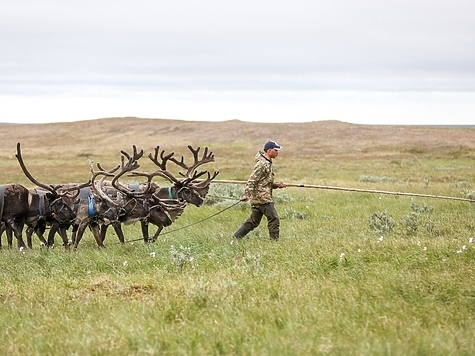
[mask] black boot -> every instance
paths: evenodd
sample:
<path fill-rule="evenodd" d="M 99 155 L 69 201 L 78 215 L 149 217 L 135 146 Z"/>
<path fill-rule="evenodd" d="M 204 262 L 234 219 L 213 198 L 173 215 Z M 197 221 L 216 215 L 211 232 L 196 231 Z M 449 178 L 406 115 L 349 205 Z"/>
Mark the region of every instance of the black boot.
<path fill-rule="evenodd" d="M 248 232 L 244 227 L 245 226 L 242 226 L 238 228 L 233 235 L 234 238 L 241 239 L 246 236 Z"/>

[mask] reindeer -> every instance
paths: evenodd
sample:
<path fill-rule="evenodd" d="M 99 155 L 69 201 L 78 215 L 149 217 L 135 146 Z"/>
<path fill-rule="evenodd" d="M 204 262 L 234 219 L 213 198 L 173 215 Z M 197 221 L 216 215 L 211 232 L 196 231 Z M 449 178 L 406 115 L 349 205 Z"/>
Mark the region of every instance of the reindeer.
<path fill-rule="evenodd" d="M 27 169 L 22 157 L 20 143 L 17 143 L 17 152 L 16 157 L 22 170 L 28 179 L 43 190 L 30 190 L 18 184 L 11 184 L 3 187 L 2 198 L 2 216 L 0 220 L 4 222 L 7 235 L 7 239 L 12 240 L 9 236 L 13 232 L 18 241 L 18 248 L 26 248 L 25 244 L 22 237 L 22 231 L 25 224 L 40 233 L 42 242 L 45 242 L 42 236 L 45 230 L 48 221 L 59 221 L 57 222 L 71 221 L 75 218 L 75 214 L 72 208 L 72 197 L 65 193 L 60 193 L 59 188 L 61 187 L 44 184 L 35 179 Z M 31 239 L 28 236 L 28 244 L 31 249 L 32 246 Z"/>
<path fill-rule="evenodd" d="M 18 249 L 26 248 L 22 235 L 23 228 L 25 223 L 25 219 L 28 214 L 29 206 L 28 200 L 30 195 L 28 189 L 19 184 L 0 185 L 0 222 L 4 222 L 4 229 L 6 230 L 9 247 L 12 245 L 12 232 L 18 240 Z"/>
<path fill-rule="evenodd" d="M 160 199 L 152 193 L 143 197 L 143 191 L 139 190 L 130 191 L 132 185 L 126 185 L 122 184 L 105 188 L 105 190 L 110 197 L 120 203 L 121 206 L 118 221 L 111 223 L 119 239 L 120 243 L 125 244 L 125 239 L 121 225 L 129 225 L 140 220 L 143 239 L 145 243 L 152 241 L 148 233 L 148 225 L 152 224 L 162 228 L 169 226 L 180 216 L 184 209 L 186 202 L 176 199 Z M 108 225 L 101 225 L 101 237 L 104 242 Z"/>
<path fill-rule="evenodd" d="M 62 193 L 63 200 L 66 204 L 68 211 L 63 213 L 62 216 L 48 210 L 45 199 L 47 192 L 39 188 L 30 189 L 31 199 L 30 215 L 26 219 L 25 223 L 27 227 L 25 231 L 28 247 L 32 249 L 32 234 L 35 233 L 40 240 L 42 246 L 49 247 L 49 243 L 44 239 L 43 235 L 48 225 L 50 227 L 50 231 L 48 235 L 48 240 L 51 240 L 56 232 L 56 226 L 58 226 L 59 233 L 63 240 L 63 244 L 67 247 L 67 238 L 66 229 L 61 228 L 68 225 L 68 228 L 76 217 L 76 215 L 74 207 L 78 200 L 75 196 L 69 193 Z M 56 191 L 60 192 L 61 188 Z"/>
<path fill-rule="evenodd" d="M 196 169 L 204 163 L 214 162 L 214 153 L 209 152 L 206 146 L 202 158 L 198 158 L 200 147 L 194 150 L 192 146 L 187 146 L 194 156 L 194 162 L 191 166 L 185 165 L 183 155 L 180 161 L 174 158 L 174 152 L 165 155 L 165 150 L 160 151 L 160 145 L 154 148 L 154 154 L 150 153 L 148 158 L 160 169 L 150 174 L 142 172 L 132 172 L 131 176 L 144 176 L 149 177 L 149 183 L 154 176 L 160 176 L 172 183 L 172 186 L 155 189 L 154 197 L 158 199 L 178 199 L 194 205 L 198 207 L 202 205 L 208 192 L 211 181 L 220 173 L 216 170 L 213 175 L 206 171 L 197 172 Z M 167 170 L 167 164 L 169 160 L 182 168 L 186 169 L 186 173 L 179 173 L 183 178 L 179 179 Z M 164 226 L 157 225 L 157 230 L 151 239 L 151 243 L 155 241 L 163 229 Z M 203 181 L 197 182 L 198 178 L 205 174 L 209 175 L 207 179 Z M 142 225 L 142 231 L 149 228 Z"/>
<path fill-rule="evenodd" d="M 196 172 L 196 169 L 200 166 L 206 163 L 210 163 L 215 161 L 214 154 L 211 152 L 208 153 L 208 147 L 205 148 L 202 156 L 200 160 L 198 156 L 201 148 L 194 149 L 190 144 L 188 147 L 191 152 L 192 152 L 194 159 L 193 165 L 189 166 L 184 163 L 184 157 L 182 156 L 180 162 L 172 158 L 172 161 L 179 166 L 187 170 L 185 174 L 180 172 L 181 175 L 190 179 L 188 186 L 200 195 L 200 197 L 205 198 L 209 191 L 209 187 L 211 182 L 219 173 L 219 171 L 215 171 L 212 175 L 207 171 L 203 171 L 199 173 Z M 207 174 L 207 179 L 200 181 L 196 179 L 204 174 Z"/>
<path fill-rule="evenodd" d="M 120 205 L 118 221 L 111 223 L 115 230 L 120 242 L 125 243 L 124 235 L 120 224 L 130 224 L 141 220 L 142 231 L 144 242 L 149 242 L 148 230 L 147 226 L 150 223 L 160 226 L 169 226 L 182 212 L 184 208 L 184 203 L 174 199 L 170 199 L 163 201 L 154 196 L 154 191 L 160 188 L 152 181 L 154 175 L 144 174 L 148 179 L 146 183 L 142 183 L 135 186 L 126 185 L 118 181 L 125 173 L 133 171 L 139 167 L 138 160 L 143 156 L 143 150 L 138 155 L 134 145 L 134 152 L 131 157 L 126 151 L 121 151 L 122 155 L 122 162 L 120 171 L 114 175 L 110 186 L 106 186 L 105 190 L 110 197 Z M 108 225 L 101 225 L 101 236 L 103 242 L 105 238 Z M 124 162 L 127 157 L 127 163 Z"/>
<path fill-rule="evenodd" d="M 100 232 L 100 225 L 103 224 L 107 225 L 118 220 L 118 211 L 121 207 L 104 192 L 104 182 L 106 178 L 113 176 L 113 174 L 103 169 L 99 163 L 97 163 L 98 171 L 94 171 L 93 163 L 90 159 L 88 163 L 92 175 L 90 187 L 83 189 L 80 193 L 80 201 L 77 207 L 77 216 L 73 224 L 72 241 L 74 248 L 77 248 L 80 241 L 86 228 L 89 227 L 92 232 L 98 246 L 104 248 Z M 103 177 L 97 182 L 96 180 L 99 176 Z M 118 165 L 112 172 L 119 168 Z"/>

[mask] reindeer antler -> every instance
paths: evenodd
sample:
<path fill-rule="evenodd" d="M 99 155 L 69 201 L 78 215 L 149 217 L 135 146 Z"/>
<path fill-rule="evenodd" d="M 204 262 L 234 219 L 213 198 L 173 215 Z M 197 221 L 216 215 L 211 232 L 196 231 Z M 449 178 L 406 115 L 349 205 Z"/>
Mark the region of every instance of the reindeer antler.
<path fill-rule="evenodd" d="M 54 193 L 55 191 L 54 187 L 51 185 L 49 185 L 42 183 L 35 179 L 27 169 L 24 163 L 21 152 L 20 144 L 18 141 L 17 146 L 17 154 L 15 155 L 19 163 L 22 170 L 26 176 L 31 182 L 40 187 L 50 192 Z"/>
<path fill-rule="evenodd" d="M 183 177 L 191 178 L 194 174 L 197 168 L 198 167 L 206 163 L 213 162 L 215 160 L 213 152 L 209 151 L 208 147 L 205 147 L 203 154 L 201 158 L 198 157 L 201 147 L 197 147 L 195 150 L 191 145 L 188 145 L 188 149 L 192 152 L 194 159 L 193 165 L 189 166 L 184 163 L 184 157 L 182 156 L 180 161 L 179 161 L 172 157 L 169 159 L 179 166 L 187 170 L 185 174 L 180 173 Z M 196 179 L 197 177 L 192 178 Z M 202 174 L 198 175 L 201 176 Z"/>
<path fill-rule="evenodd" d="M 133 172 L 128 175 L 131 176 L 142 176 L 147 178 L 147 183 L 150 185 L 154 177 L 159 176 L 166 179 L 172 183 L 176 183 L 176 184 L 180 183 L 170 172 L 161 170 L 155 170 L 157 171 L 151 173 L 143 172 Z"/>
<path fill-rule="evenodd" d="M 154 155 L 150 154 L 149 155 L 150 160 L 161 169 L 151 174 L 148 174 L 140 172 L 133 172 L 132 175 L 140 175 L 147 176 L 150 182 L 154 176 L 160 176 L 175 184 L 179 184 L 182 186 L 190 186 L 195 189 L 202 189 L 208 187 L 211 180 L 215 178 L 219 172 L 215 171 L 212 176 L 208 171 L 197 171 L 196 169 L 200 166 L 206 163 L 213 162 L 215 160 L 213 152 L 210 151 L 206 146 L 200 159 L 199 154 L 201 147 L 194 148 L 189 144 L 188 149 L 192 152 L 194 160 L 191 166 L 187 165 L 183 156 L 178 161 L 175 157 L 173 152 L 166 155 L 164 150 L 160 151 L 160 146 L 157 146 L 154 151 Z M 179 180 L 171 173 L 167 169 L 167 165 L 168 161 L 171 161 L 180 167 L 186 170 L 186 173 L 179 172 L 184 179 Z M 198 183 L 194 183 L 197 179 L 205 174 L 209 175 L 207 179 Z M 161 159 L 159 161 L 159 154 Z"/>
<path fill-rule="evenodd" d="M 168 153 L 170 154 L 165 155 L 165 150 L 160 150 L 160 146 L 156 146 L 154 150 L 154 154 L 150 153 L 148 156 L 151 161 L 161 169 L 149 174 L 141 172 L 133 172 L 132 175 L 141 175 L 149 177 L 149 183 L 154 176 L 160 176 L 166 179 L 171 183 L 176 184 L 181 184 L 180 180 L 175 177 L 172 173 L 167 170 L 167 164 L 170 160 L 175 163 L 179 161 L 173 158 L 174 152 Z M 161 160 L 159 160 L 159 154 Z"/>
<path fill-rule="evenodd" d="M 54 185 L 50 185 L 42 183 L 33 177 L 26 167 L 25 163 L 24 163 L 21 151 L 21 145 L 18 141 L 17 146 L 17 152 L 15 156 L 17 159 L 24 174 L 31 182 L 39 187 L 44 189 L 48 191 L 57 196 L 64 196 L 69 195 L 70 192 L 76 190 L 79 192 L 79 189 L 90 184 L 90 181 L 86 182 L 87 183 L 73 185 L 69 187 L 65 188 L 65 184 Z M 74 198 L 74 194 L 70 197 Z"/>
<path fill-rule="evenodd" d="M 151 152 L 148 156 L 153 163 L 164 171 L 167 171 L 166 166 L 168 160 L 172 159 L 173 163 L 177 160 L 171 158 L 174 156 L 174 152 L 172 152 L 165 156 L 165 149 L 160 152 L 161 163 L 158 159 L 159 152 L 160 150 L 160 146 L 156 146 L 154 150 L 154 154 L 153 156 Z"/>
<path fill-rule="evenodd" d="M 133 154 L 129 155 L 125 150 L 121 150 L 122 155 L 121 158 L 121 164 L 119 165 L 120 171 L 114 175 L 111 183 L 114 188 L 128 195 L 135 194 L 139 194 L 133 192 L 129 189 L 122 185 L 118 182 L 119 178 L 123 176 L 125 173 L 130 172 L 140 167 L 138 161 L 143 155 L 143 150 L 137 151 L 136 145 L 133 145 Z"/>
<path fill-rule="evenodd" d="M 102 189 L 104 182 L 107 177 L 112 177 L 113 175 L 111 171 L 115 171 L 119 168 L 117 167 L 110 171 L 107 171 L 98 163 L 97 164 L 99 171 L 94 171 L 93 162 L 92 160 L 88 160 L 88 164 L 92 175 L 91 182 L 91 188 L 93 191 L 95 193 L 104 200 L 108 202 L 112 205 L 117 207 L 119 205 L 111 199 Z M 103 176 L 97 184 L 96 178 L 101 175 Z"/>
<path fill-rule="evenodd" d="M 165 210 L 169 215 L 172 221 L 176 220 L 183 212 L 185 207 L 186 207 L 186 201 L 182 201 L 174 199 L 162 199 L 158 198 L 154 193 L 152 197 L 154 201 L 157 205 L 153 206 L 149 209 L 152 209 L 158 206 Z"/>
<path fill-rule="evenodd" d="M 198 182 L 194 182 L 191 184 L 193 187 L 194 188 L 204 188 L 208 186 L 211 182 L 219 173 L 219 171 L 215 171 L 212 176 L 209 172 L 206 172 L 208 176 L 208 178 L 204 180 Z"/>

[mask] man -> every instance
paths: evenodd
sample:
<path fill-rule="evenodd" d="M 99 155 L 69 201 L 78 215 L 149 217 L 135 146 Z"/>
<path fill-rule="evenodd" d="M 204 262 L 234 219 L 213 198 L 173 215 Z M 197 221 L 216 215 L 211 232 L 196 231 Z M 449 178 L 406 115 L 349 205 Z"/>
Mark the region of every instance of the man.
<path fill-rule="evenodd" d="M 279 239 L 280 227 L 280 222 L 278 214 L 274 206 L 272 195 L 273 189 L 286 187 L 282 182 L 274 183 L 274 175 L 272 165 L 273 159 L 275 159 L 282 147 L 274 141 L 269 141 L 264 144 L 263 150 L 258 152 L 255 157 L 256 163 L 246 184 L 245 192 L 241 199 L 243 201 L 250 201 L 251 207 L 251 216 L 234 232 L 234 237 L 238 239 L 242 238 L 259 225 L 263 216 L 267 217 L 269 235 L 270 239 L 276 241 Z"/>

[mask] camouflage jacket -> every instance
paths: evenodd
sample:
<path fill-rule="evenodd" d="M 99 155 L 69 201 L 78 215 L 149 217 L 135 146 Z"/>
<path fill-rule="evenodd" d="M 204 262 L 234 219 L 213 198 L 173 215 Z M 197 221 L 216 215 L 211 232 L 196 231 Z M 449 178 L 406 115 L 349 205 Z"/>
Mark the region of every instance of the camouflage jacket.
<path fill-rule="evenodd" d="M 251 205 L 258 205 L 273 202 L 272 195 L 272 190 L 278 186 L 274 182 L 274 175 L 272 165 L 272 161 L 268 159 L 263 151 L 259 151 L 255 157 L 255 165 L 246 184 L 245 193 L 250 199 Z"/>

